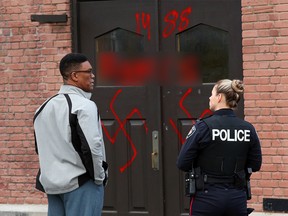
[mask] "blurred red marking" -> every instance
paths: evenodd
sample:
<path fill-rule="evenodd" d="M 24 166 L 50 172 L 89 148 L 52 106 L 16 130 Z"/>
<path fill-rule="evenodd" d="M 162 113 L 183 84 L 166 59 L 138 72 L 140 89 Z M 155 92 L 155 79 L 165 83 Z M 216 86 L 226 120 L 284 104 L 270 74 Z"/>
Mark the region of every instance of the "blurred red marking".
<path fill-rule="evenodd" d="M 136 56 L 130 57 L 112 52 L 103 52 L 98 55 L 98 66 L 97 71 L 99 71 L 99 76 L 102 82 L 107 83 L 113 85 L 122 85 L 126 86 L 133 85 L 143 85 L 153 79 L 153 73 L 155 66 L 155 61 L 152 57 L 144 56 Z"/>
<path fill-rule="evenodd" d="M 186 86 L 190 86 L 194 83 L 200 82 L 200 69 L 199 57 L 193 54 L 183 54 L 179 56 L 175 56 L 163 55 L 164 56 L 144 55 L 139 54 L 132 56 L 127 56 L 119 54 L 115 52 L 100 52 L 97 57 L 97 72 L 99 75 L 99 79 L 102 84 L 109 85 L 119 85 L 123 86 L 138 85 L 144 85 L 153 82 L 164 84 L 174 84 Z"/>

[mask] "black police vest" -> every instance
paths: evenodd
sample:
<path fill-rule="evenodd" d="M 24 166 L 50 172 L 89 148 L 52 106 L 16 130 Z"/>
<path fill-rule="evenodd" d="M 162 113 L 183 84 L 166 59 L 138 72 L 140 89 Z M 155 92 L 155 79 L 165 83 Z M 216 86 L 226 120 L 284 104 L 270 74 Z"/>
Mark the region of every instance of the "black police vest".
<path fill-rule="evenodd" d="M 211 142 L 208 146 L 201 150 L 195 164 L 198 168 L 198 165 L 204 173 L 220 176 L 232 176 L 236 172 L 243 170 L 246 166 L 246 161 L 249 149 L 250 144 L 252 143 L 251 130 L 252 129 L 250 124 L 236 117 L 215 115 L 202 120 L 208 125 L 210 132 L 211 138 Z"/>

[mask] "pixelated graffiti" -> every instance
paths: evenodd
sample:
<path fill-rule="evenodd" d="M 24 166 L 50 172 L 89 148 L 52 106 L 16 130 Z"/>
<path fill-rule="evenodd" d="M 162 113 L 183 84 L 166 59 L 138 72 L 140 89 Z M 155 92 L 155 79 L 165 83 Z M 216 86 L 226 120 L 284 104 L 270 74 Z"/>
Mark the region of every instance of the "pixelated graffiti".
<path fill-rule="evenodd" d="M 149 84 L 150 83 L 157 83 L 162 85 L 173 84 L 181 86 L 185 85 L 189 85 L 200 82 L 200 64 L 199 57 L 195 54 L 187 53 L 183 54 L 179 53 L 175 55 L 165 54 L 161 54 L 157 55 L 140 53 L 133 56 L 128 56 L 124 53 L 106 52 L 102 52 L 97 54 L 98 61 L 97 68 L 98 80 L 99 84 L 106 85 L 136 86 Z"/>
<path fill-rule="evenodd" d="M 167 13 L 164 17 L 164 20 L 165 26 L 162 33 L 162 37 L 164 38 L 168 38 L 176 29 L 180 32 L 183 31 L 188 28 L 189 24 L 189 16 L 192 11 L 192 7 L 188 7 L 186 8 L 180 12 L 176 10 L 172 10 Z M 135 14 L 136 24 L 136 32 L 140 34 L 141 34 L 142 30 L 147 32 L 147 36 L 148 40 L 151 40 L 151 14 L 143 12 L 139 13 L 141 12 Z"/>
<path fill-rule="evenodd" d="M 104 124 L 102 123 L 103 132 L 104 132 L 108 139 L 112 144 L 114 144 L 119 133 L 122 131 L 124 135 L 127 139 L 129 143 L 132 150 L 132 155 L 130 159 L 124 165 L 120 167 L 120 171 L 121 173 L 125 171 L 133 162 L 135 159 L 137 155 L 137 150 L 133 141 L 128 133 L 125 128 L 126 123 L 133 115 L 137 115 L 140 119 L 144 119 L 139 109 L 135 108 L 128 114 L 124 120 L 121 120 L 113 107 L 116 100 L 119 95 L 122 91 L 122 89 L 118 89 L 120 90 L 117 90 L 110 103 L 110 109 L 119 125 L 114 134 L 114 135 L 111 136 L 108 131 Z M 144 126 L 146 134 L 148 133 L 148 128 L 145 120 L 143 120 L 144 122 L 143 126 Z"/>
<path fill-rule="evenodd" d="M 191 118 L 192 124 L 195 124 L 195 121 L 192 116 L 189 112 L 184 106 L 183 103 L 187 97 L 188 95 L 192 93 L 192 88 L 189 88 L 184 94 L 179 101 L 179 106 L 190 120 Z M 169 122 L 177 135 L 179 140 L 181 144 L 184 144 L 185 140 L 182 133 L 179 130 L 176 124 L 171 117 L 169 120 Z M 201 114 L 199 118 L 203 118 L 204 116 L 212 114 L 212 111 L 209 109 L 205 109 Z"/>
<path fill-rule="evenodd" d="M 140 54 L 142 53 L 135 54 L 132 56 L 124 54 L 126 53 L 106 52 L 98 53 L 98 60 L 97 71 L 99 75 L 98 79 L 101 84 L 108 85 L 119 85 L 123 86 L 136 85 L 142 85 L 148 82 L 153 79 L 154 74 L 153 73 L 155 66 L 155 59 L 151 56 L 145 56 Z"/>

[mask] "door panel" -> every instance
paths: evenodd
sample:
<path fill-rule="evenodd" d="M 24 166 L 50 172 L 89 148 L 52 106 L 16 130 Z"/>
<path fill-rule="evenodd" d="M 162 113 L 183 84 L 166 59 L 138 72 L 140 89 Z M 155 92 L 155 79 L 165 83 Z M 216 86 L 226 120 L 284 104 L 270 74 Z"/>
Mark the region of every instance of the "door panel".
<path fill-rule="evenodd" d="M 107 158 L 109 165 L 109 181 L 105 191 L 105 199 L 103 215 L 146 215 L 165 216 L 188 215 L 189 205 L 189 198 L 184 196 L 184 174 L 177 169 L 176 162 L 178 154 L 188 132 L 197 119 L 211 113 L 208 109 L 208 103 L 212 88 L 215 82 L 223 78 L 242 78 L 241 27 L 241 0 L 132 0 L 110 1 L 83 1 L 79 0 L 77 4 L 77 45 L 77 51 L 85 53 L 89 58 L 96 71 L 96 86 L 94 90 L 92 99 L 96 102 L 101 114 Z M 238 115 L 243 116 L 243 102 L 237 111 Z M 159 152 L 155 154 L 158 145 Z"/>
<path fill-rule="evenodd" d="M 108 185 L 105 192 L 105 205 L 103 215 L 161 215 L 163 210 L 162 201 L 161 174 L 159 170 L 153 170 L 151 161 L 152 145 L 152 131 L 157 129 L 158 122 L 150 117 L 154 115 L 155 110 L 152 111 L 150 107 L 155 107 L 153 97 L 159 96 L 156 89 L 149 89 L 142 87 L 123 88 L 115 87 L 105 88 L 105 92 L 100 88 L 95 91 L 92 98 L 98 105 L 102 117 L 104 138 L 106 146 L 107 160 L 110 166 L 109 171 L 109 178 Z"/>

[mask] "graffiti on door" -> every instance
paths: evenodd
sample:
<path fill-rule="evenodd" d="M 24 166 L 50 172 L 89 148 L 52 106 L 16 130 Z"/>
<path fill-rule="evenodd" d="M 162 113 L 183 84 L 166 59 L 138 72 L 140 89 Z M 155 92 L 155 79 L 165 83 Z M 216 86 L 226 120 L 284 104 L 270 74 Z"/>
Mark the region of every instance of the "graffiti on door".
<path fill-rule="evenodd" d="M 131 137 L 127 131 L 126 132 L 125 126 L 128 120 L 132 118 L 136 114 L 140 119 L 144 119 L 143 116 L 138 108 L 133 108 L 126 116 L 124 120 L 121 120 L 118 115 L 114 108 L 114 105 L 116 100 L 121 93 L 123 89 L 118 89 L 112 98 L 109 107 L 112 113 L 119 125 L 119 127 L 118 127 L 113 135 L 111 135 L 103 123 L 102 124 L 103 131 L 106 136 L 111 143 L 114 144 L 119 133 L 122 132 L 127 139 L 129 143 L 132 150 L 132 155 L 131 157 L 125 164 L 120 167 L 120 172 L 122 173 L 130 166 L 131 166 L 137 155 L 137 150 L 133 141 Z M 194 125 L 195 121 L 190 113 L 183 104 L 187 97 L 192 92 L 192 88 L 189 88 L 183 95 L 179 101 L 179 106 L 183 111 L 186 115 L 188 119 L 191 119 Z M 172 118 L 170 118 L 169 121 L 174 131 L 178 137 L 180 143 L 182 144 L 185 142 L 185 138 L 183 138 L 183 134 L 180 132 Z M 200 118 L 213 113 L 208 109 L 206 109 L 201 113 Z M 145 130 L 146 134 L 148 134 L 148 128 L 147 124 L 145 120 L 143 120 L 143 126 Z"/>
<path fill-rule="evenodd" d="M 188 119 L 191 119 L 193 125 L 194 123 L 195 125 L 195 120 L 194 120 L 192 115 L 189 112 L 184 106 L 183 103 L 187 97 L 188 95 L 192 93 L 192 88 L 190 88 L 183 94 L 182 98 L 179 101 L 179 106 L 183 111 L 186 115 Z M 179 130 L 176 124 L 171 117 L 169 120 L 169 122 L 173 128 L 178 137 L 179 140 L 181 144 L 184 144 L 185 140 L 182 133 Z M 199 117 L 199 118 L 203 118 L 205 116 L 212 114 L 212 111 L 209 109 L 205 109 L 201 114 Z"/>
<path fill-rule="evenodd" d="M 169 11 L 164 17 L 165 26 L 162 33 L 162 37 L 165 38 L 169 37 L 176 29 L 180 32 L 186 30 L 189 25 L 189 15 L 190 15 L 192 11 L 192 7 L 187 7 L 181 11 L 173 10 Z M 151 40 L 151 13 L 139 12 L 135 14 L 136 24 L 136 32 L 140 34 L 141 34 L 142 30 L 147 32 L 147 40 Z"/>
<path fill-rule="evenodd" d="M 193 54 L 179 54 L 175 55 L 167 54 L 141 55 L 127 56 L 114 52 L 102 52 L 98 54 L 98 62 L 97 69 L 99 76 L 98 78 L 102 84 L 124 86 L 139 86 L 157 82 L 156 83 L 164 85 L 173 84 L 183 86 L 185 86 L 201 82 L 200 69 L 200 61 L 198 56 Z"/>
<path fill-rule="evenodd" d="M 133 153 L 130 159 L 124 165 L 120 167 L 120 171 L 121 173 L 125 171 L 133 162 L 135 159 L 137 155 L 137 150 L 133 141 L 128 133 L 125 128 L 125 125 L 128 120 L 134 115 L 138 115 L 141 119 L 143 119 L 142 115 L 138 108 L 136 108 L 132 109 L 130 113 L 128 114 L 124 120 L 121 120 L 115 110 L 113 106 L 114 106 L 115 101 L 119 95 L 122 91 L 122 89 L 118 89 L 120 90 L 117 90 L 110 103 L 110 109 L 119 125 L 114 134 L 114 135 L 111 136 L 108 131 L 104 124 L 102 124 L 102 126 L 103 130 L 109 141 L 113 144 L 114 144 L 118 135 L 121 130 L 127 139 L 129 143 Z M 146 134 L 148 133 L 148 128 L 146 123 L 144 119 L 144 126 Z"/>

